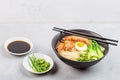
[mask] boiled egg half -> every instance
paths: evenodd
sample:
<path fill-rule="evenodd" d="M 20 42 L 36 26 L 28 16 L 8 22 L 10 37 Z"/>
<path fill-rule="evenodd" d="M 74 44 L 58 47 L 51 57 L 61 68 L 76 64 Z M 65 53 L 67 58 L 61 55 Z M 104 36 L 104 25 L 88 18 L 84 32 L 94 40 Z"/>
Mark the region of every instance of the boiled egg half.
<path fill-rule="evenodd" d="M 79 51 L 83 51 L 87 50 L 87 45 L 83 42 L 76 42 L 75 44 L 75 48 Z"/>

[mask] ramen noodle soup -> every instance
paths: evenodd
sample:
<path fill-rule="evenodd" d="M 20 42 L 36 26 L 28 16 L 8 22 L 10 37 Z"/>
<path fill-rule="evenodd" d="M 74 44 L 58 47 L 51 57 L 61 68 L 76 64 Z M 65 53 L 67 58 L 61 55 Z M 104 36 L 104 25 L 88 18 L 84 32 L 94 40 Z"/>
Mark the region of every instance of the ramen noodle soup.
<path fill-rule="evenodd" d="M 59 42 L 58 43 L 56 47 L 56 49 L 60 55 L 64 57 L 65 58 L 76 61 L 85 61 L 87 62 L 97 60 L 103 57 L 104 56 L 104 52 L 105 48 L 104 48 L 100 45 L 97 43 L 97 41 L 82 37 L 71 35 L 69 36 L 67 36 L 63 37 L 61 41 Z"/>

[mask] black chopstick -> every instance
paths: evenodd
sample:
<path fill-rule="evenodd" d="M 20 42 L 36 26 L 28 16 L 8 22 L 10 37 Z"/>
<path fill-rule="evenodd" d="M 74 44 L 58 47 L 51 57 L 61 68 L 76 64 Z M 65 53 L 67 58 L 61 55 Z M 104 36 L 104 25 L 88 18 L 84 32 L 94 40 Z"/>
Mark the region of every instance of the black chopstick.
<path fill-rule="evenodd" d="M 116 43 L 108 42 L 107 42 L 104 40 L 97 39 L 92 37 L 93 38 L 89 37 L 87 37 L 101 42 L 105 42 L 104 43 L 113 45 L 117 46 L 117 44 Z M 55 29 L 52 30 L 56 31 L 61 32 L 73 35 L 79 36 L 81 35 L 77 34 L 69 32 L 62 31 Z"/>
<path fill-rule="evenodd" d="M 57 29 L 65 31 L 74 33 L 82 35 L 89 37 L 92 37 L 104 40 L 112 41 L 113 42 L 117 42 L 118 44 L 118 40 L 115 40 L 106 38 L 95 36 L 88 34 L 80 32 L 67 30 L 60 28 L 53 27 L 53 29 Z"/>
<path fill-rule="evenodd" d="M 106 42 L 107 38 L 102 39 L 102 37 L 97 38 L 95 35 L 95 37 L 93 36 L 89 36 L 81 34 L 76 31 L 72 32 L 74 31 L 71 31 L 67 30 L 54 27 L 53 30 L 56 31 L 65 33 L 78 36 L 82 35 L 83 36 L 87 36 L 89 38 L 99 41 L 104 43 L 113 45 L 117 46 L 117 43 L 112 43 L 115 42 L 119 42 L 117 40 L 113 40 L 113 42 L 107 42 L 107 40 Z M 111 41 L 113 39 L 108 40 Z M 84 34 L 85 34 L 85 33 L 84 32 Z"/>

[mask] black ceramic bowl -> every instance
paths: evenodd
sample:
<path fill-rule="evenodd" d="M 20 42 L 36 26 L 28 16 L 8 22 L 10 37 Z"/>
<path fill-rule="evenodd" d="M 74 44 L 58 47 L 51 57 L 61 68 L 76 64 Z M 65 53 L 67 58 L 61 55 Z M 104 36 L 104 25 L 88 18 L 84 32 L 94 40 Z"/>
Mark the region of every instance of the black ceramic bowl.
<path fill-rule="evenodd" d="M 61 33 L 57 33 L 59 34 L 55 35 L 52 41 L 52 47 L 54 51 L 58 57 L 60 59 L 65 63 L 75 68 L 87 68 L 97 63 L 102 60 L 106 55 L 108 52 L 109 48 L 108 44 L 100 42 L 97 42 L 105 48 L 104 54 L 104 57 L 101 58 L 101 59 L 90 62 L 80 62 L 67 59 L 63 57 L 58 53 L 56 49 L 56 46 L 59 40 L 60 42 L 62 38 L 69 35 L 70 34 Z M 72 29 L 72 31 L 77 31 L 89 34 L 96 36 L 98 36 L 102 37 L 102 36 L 94 32 L 86 30 L 80 29 Z"/>

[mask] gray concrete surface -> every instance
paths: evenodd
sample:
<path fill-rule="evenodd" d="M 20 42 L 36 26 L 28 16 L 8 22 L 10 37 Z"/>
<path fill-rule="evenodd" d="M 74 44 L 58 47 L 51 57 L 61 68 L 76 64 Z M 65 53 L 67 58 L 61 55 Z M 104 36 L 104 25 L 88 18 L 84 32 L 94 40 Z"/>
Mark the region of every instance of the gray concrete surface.
<path fill-rule="evenodd" d="M 118 47 L 112 46 L 110 46 L 110 49 L 108 54 L 102 61 L 86 70 L 79 70 L 71 67 L 65 64 L 60 60 L 57 57 L 51 47 L 51 41 L 53 37 L 57 32 L 52 31 L 52 27 L 55 27 L 53 26 L 69 29 L 74 29 L 72 28 L 79 29 L 85 29 L 93 31 L 98 33 L 105 37 L 120 40 L 120 24 L 114 23 L 41 23 L 37 24 L 33 23 L 28 24 L 22 23 L 11 24 L 13 23 L 9 24 L 0 24 L 0 66 L 0 80 L 120 80 L 120 57 L 120 52 L 119 54 L 120 49 L 120 45 L 116 46 Z M 7 39 L 13 37 L 15 37 L 18 36 L 26 37 L 32 40 L 34 44 L 34 46 L 32 52 L 32 53 L 39 52 L 46 54 L 47 54 L 52 57 L 55 63 L 55 65 L 53 69 L 49 72 L 47 74 L 41 75 L 36 75 L 29 72 L 24 69 L 22 63 L 23 60 L 26 55 L 24 56 L 14 56 L 10 54 L 6 53 L 6 52 L 4 49 L 4 43 Z"/>

